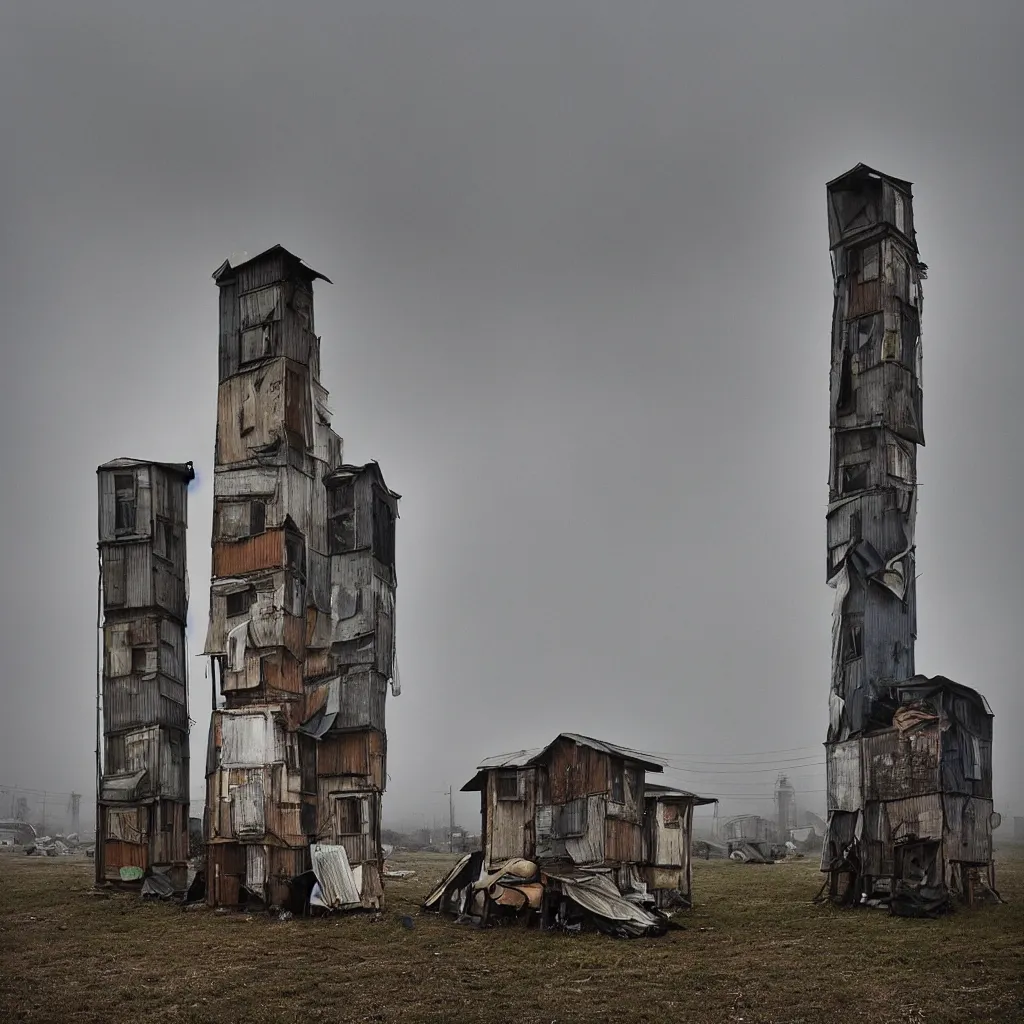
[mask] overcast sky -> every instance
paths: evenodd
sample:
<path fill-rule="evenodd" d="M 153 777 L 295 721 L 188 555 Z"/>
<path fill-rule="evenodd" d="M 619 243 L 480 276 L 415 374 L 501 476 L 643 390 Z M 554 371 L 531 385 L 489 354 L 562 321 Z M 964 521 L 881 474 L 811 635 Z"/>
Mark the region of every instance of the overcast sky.
<path fill-rule="evenodd" d="M 389 485 L 403 494 L 398 536 L 398 647 L 404 693 L 388 702 L 388 820 L 431 820 L 485 755 L 543 744 L 565 729 L 676 756 L 671 781 L 732 798 L 726 808 L 767 808 L 776 767 L 790 767 L 805 805 L 821 810 L 833 592 L 824 584 L 831 286 L 824 183 L 860 161 L 914 182 L 919 245 L 930 270 L 923 294 L 925 449 L 920 452 L 918 671 L 945 674 L 984 692 L 996 712 L 996 806 L 1024 814 L 1021 669 L 1024 340 L 1019 329 L 1024 9 L 1020 2 L 914 3 L 450 0 L 290 3 L 31 2 L 0 14 L 0 342 L 0 525 L 0 785 L 93 792 L 97 464 L 118 456 L 195 462 L 199 478 L 189 498 L 190 651 L 202 650 L 207 617 L 217 368 L 217 290 L 210 276 L 223 259 L 282 243 L 335 282 L 314 292 L 324 375 L 348 462 L 379 460 Z M 202 658 L 192 658 L 192 792 L 201 801 L 210 694 Z M 476 825 L 477 796 L 461 796 L 458 816 Z"/>

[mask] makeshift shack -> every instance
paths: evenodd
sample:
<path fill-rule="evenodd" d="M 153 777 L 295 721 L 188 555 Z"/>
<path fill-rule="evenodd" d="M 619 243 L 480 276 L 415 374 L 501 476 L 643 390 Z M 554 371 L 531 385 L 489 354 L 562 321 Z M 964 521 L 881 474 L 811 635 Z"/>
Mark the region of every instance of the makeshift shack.
<path fill-rule="evenodd" d="M 689 853 L 692 805 L 709 801 L 681 791 L 662 789 L 648 793 L 644 772 L 663 772 L 663 764 L 645 754 L 578 734 L 561 733 L 547 747 L 486 759 L 462 791 L 481 793 L 482 850 L 464 857 L 426 899 L 424 908 L 484 922 L 504 917 L 528 918 L 536 914 L 542 926 L 578 930 L 586 926 L 626 937 L 662 934 L 668 927 L 668 918 L 658 907 L 671 905 L 679 894 L 688 905 L 690 898 Z M 665 891 L 652 891 L 648 877 L 666 886 Z M 645 855 L 645 825 L 650 836 L 650 860 Z M 679 826 L 666 825 L 666 817 L 675 818 Z M 672 830 L 679 835 L 674 842 L 666 837 Z"/>

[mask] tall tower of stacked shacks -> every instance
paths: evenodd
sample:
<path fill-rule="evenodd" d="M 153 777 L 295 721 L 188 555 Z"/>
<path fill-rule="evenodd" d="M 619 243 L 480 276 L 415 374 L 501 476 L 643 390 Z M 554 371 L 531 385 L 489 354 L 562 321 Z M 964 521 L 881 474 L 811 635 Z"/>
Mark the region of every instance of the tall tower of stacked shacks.
<path fill-rule="evenodd" d="M 915 676 L 916 601 L 914 532 L 917 502 L 917 447 L 922 444 L 921 334 L 922 284 L 927 269 L 918 257 L 911 184 L 860 165 L 826 185 L 834 288 L 832 337 L 830 498 L 827 517 L 827 580 L 835 590 L 827 762 L 828 831 L 822 861 L 833 899 L 852 901 L 878 896 L 894 901 L 942 899 L 950 888 L 971 892 L 981 867 L 991 877 L 992 715 L 982 695 L 945 678 Z"/>
<path fill-rule="evenodd" d="M 144 875 L 157 871 L 167 873 L 176 889 L 185 887 L 188 851 L 189 769 L 186 634 L 187 599 L 186 562 L 187 488 L 194 475 L 192 464 L 166 464 L 122 458 L 98 467 L 100 591 L 99 596 L 102 644 L 97 724 L 97 817 L 95 862 L 96 882 L 140 884 Z"/>
<path fill-rule="evenodd" d="M 379 810 L 386 780 L 384 706 L 388 683 L 398 693 L 394 661 L 394 542 L 398 495 L 387 489 L 378 465 L 344 465 L 341 438 L 332 430 L 326 391 L 320 382 L 320 340 L 314 330 L 313 281 L 326 279 L 279 245 L 237 266 L 226 262 L 213 274 L 220 291 L 219 383 L 214 486 L 213 575 L 206 654 L 211 658 L 214 706 L 208 747 L 205 831 L 208 903 L 231 906 L 254 899 L 273 905 L 288 900 L 291 880 L 310 869 L 314 858 L 330 858 L 343 885 L 320 898 L 332 906 L 378 906 L 383 895 Z"/>

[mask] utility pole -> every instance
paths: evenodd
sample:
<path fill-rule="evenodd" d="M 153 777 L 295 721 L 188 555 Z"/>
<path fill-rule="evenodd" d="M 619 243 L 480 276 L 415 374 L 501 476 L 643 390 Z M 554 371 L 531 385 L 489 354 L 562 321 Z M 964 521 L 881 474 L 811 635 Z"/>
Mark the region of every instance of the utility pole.
<path fill-rule="evenodd" d="M 451 783 L 447 792 L 449 799 L 449 853 L 453 853 L 454 814 L 453 795 Z"/>

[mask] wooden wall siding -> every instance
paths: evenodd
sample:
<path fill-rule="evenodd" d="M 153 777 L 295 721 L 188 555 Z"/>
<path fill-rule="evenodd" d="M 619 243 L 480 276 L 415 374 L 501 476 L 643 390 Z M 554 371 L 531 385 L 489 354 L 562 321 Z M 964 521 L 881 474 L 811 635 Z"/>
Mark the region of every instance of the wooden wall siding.
<path fill-rule="evenodd" d="M 219 386 L 216 452 L 216 463 L 223 468 L 253 462 L 259 449 L 278 443 L 285 447 L 297 447 L 302 451 L 311 451 L 314 446 L 309 369 L 291 360 L 280 358 L 270 360 L 230 378 Z"/>
<path fill-rule="evenodd" d="M 590 747 L 580 745 L 568 740 L 561 740 L 552 747 L 547 759 L 549 793 L 552 804 L 563 804 L 580 797 L 607 793 L 610 786 L 609 756 Z"/>
<path fill-rule="evenodd" d="M 536 838 L 534 825 L 536 804 L 536 772 L 531 768 L 519 773 L 518 788 L 519 800 L 498 800 L 498 770 L 488 773 L 485 791 L 488 824 L 484 852 L 489 867 L 495 867 L 514 856 L 532 859 L 536 856 Z"/>
<path fill-rule="evenodd" d="M 628 863 L 639 863 L 642 859 L 642 833 L 640 825 L 623 819 L 606 818 L 604 822 L 604 860 L 605 864 Z"/>

